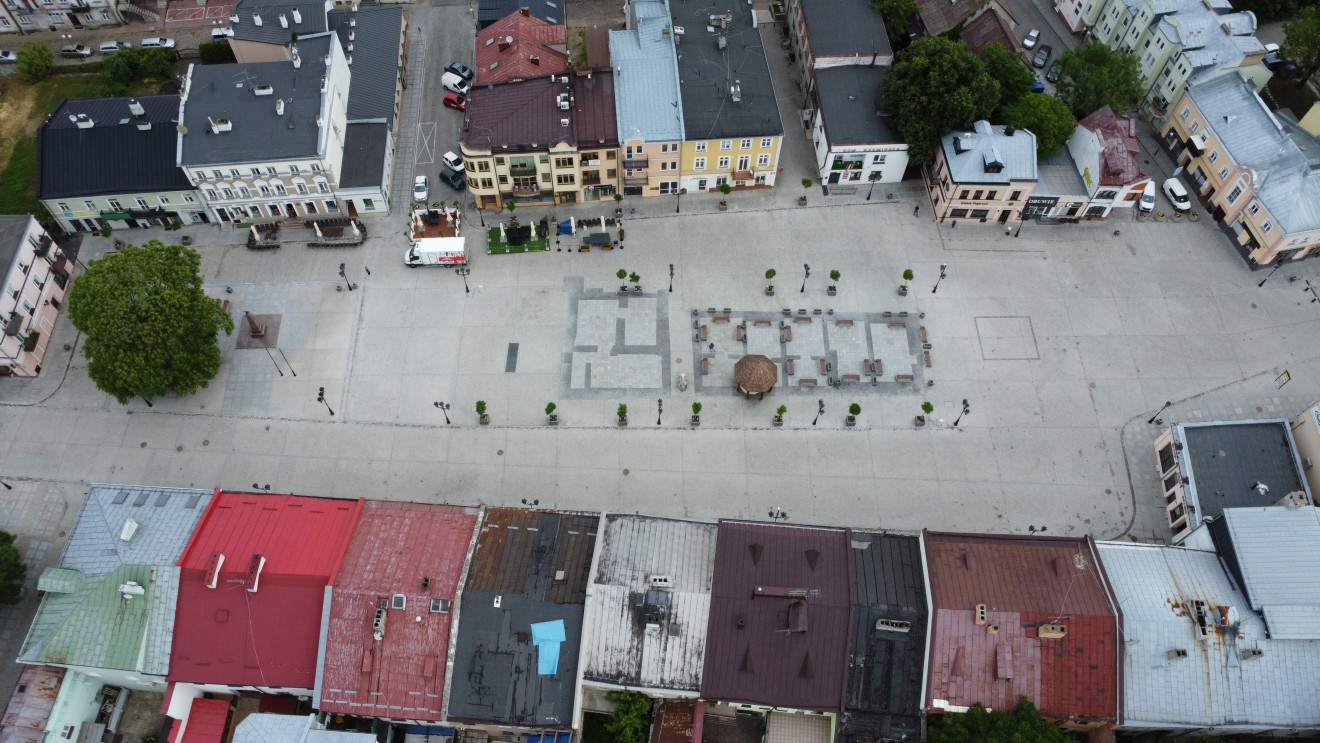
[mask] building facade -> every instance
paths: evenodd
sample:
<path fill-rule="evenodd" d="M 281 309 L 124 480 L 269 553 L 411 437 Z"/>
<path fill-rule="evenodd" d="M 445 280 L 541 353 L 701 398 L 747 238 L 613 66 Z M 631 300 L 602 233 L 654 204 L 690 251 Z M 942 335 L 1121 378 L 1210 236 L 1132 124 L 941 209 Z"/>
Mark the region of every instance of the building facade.
<path fill-rule="evenodd" d="M 627 4 L 628 30 L 609 32 L 610 57 L 616 71 L 615 102 L 622 159 L 622 185 L 624 195 L 645 197 L 678 193 L 682 161 L 683 115 L 675 41 L 667 3 L 663 0 L 635 0 Z"/>
<path fill-rule="evenodd" d="M 110 0 L 3 0 L 0 4 L 0 34 L 25 34 L 37 32 L 74 31 L 121 25 L 125 22 L 120 10 L 127 6 L 148 21 L 156 21 L 156 13 L 127 4 L 118 5 Z"/>
<path fill-rule="evenodd" d="M 983 120 L 975 122 L 971 132 L 954 131 L 944 136 L 932 162 L 922 169 L 923 178 L 937 221 L 971 220 L 983 223 L 993 222 L 1003 225 L 1014 225 L 1031 216 L 1037 207 L 1030 200 L 1037 183 L 1036 136 L 1028 130 L 1015 130 L 1012 126 L 996 125 Z M 1048 206 L 1053 207 L 1056 198 Z"/>
<path fill-rule="evenodd" d="M 3 333 L 0 337 L 0 376 L 35 377 L 41 372 L 42 363 L 67 292 L 72 264 L 71 260 L 32 215 L 0 216 L 0 267 L 4 272 L 4 293 L 0 297 L 0 318 L 4 323 Z"/>

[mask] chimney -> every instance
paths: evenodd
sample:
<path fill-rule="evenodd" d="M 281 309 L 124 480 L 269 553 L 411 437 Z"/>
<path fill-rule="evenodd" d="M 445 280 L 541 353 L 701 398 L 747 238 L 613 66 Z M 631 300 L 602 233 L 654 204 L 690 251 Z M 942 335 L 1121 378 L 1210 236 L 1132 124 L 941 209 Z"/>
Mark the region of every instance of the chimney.
<path fill-rule="evenodd" d="M 538 55 L 531 55 L 529 58 L 530 63 L 534 65 L 539 66 L 540 62 L 540 59 Z"/>
<path fill-rule="evenodd" d="M 146 113 L 144 108 L 137 100 L 130 100 L 128 105 L 131 113 L 134 116 L 142 116 Z"/>
<path fill-rule="evenodd" d="M 513 40 L 511 36 L 506 36 L 499 40 L 498 50 L 502 52 L 507 50 L 511 45 Z"/>
<path fill-rule="evenodd" d="M 283 116 L 284 112 L 285 104 L 283 99 L 276 99 L 275 110 L 277 116 Z"/>
<path fill-rule="evenodd" d="M 528 7 L 521 7 L 519 10 L 520 14 L 525 17 L 530 17 L 530 12 Z"/>
<path fill-rule="evenodd" d="M 291 12 L 293 18 L 294 24 L 301 24 L 302 20 L 301 14 L 298 8 L 294 8 Z"/>
<path fill-rule="evenodd" d="M 262 19 L 259 14 L 253 14 L 253 24 L 259 27 L 263 25 Z"/>
<path fill-rule="evenodd" d="M 278 17 L 280 24 L 282 28 L 288 28 L 288 20 L 286 14 L 280 13 Z"/>

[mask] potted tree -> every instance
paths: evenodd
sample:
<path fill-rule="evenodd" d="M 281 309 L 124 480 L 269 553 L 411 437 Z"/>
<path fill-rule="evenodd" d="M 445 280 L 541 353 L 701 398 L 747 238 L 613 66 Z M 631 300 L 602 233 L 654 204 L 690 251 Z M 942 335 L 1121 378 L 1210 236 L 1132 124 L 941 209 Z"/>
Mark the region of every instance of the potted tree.
<path fill-rule="evenodd" d="M 475 405 L 475 410 L 479 417 L 479 423 L 486 426 L 489 422 L 489 417 L 487 413 L 487 403 L 483 400 L 478 400 Z"/>
<path fill-rule="evenodd" d="M 629 275 L 629 280 L 634 284 L 633 293 L 641 293 L 642 289 L 640 285 L 640 275 L 634 272 Z"/>
<path fill-rule="evenodd" d="M 558 417 L 556 413 L 557 405 L 553 401 L 546 404 L 545 412 L 548 417 L 548 424 L 552 426 L 558 426 Z"/>
<path fill-rule="evenodd" d="M 908 287 L 907 282 L 914 280 L 914 272 L 910 269 L 905 269 L 902 274 L 903 281 L 905 282 L 898 287 L 898 292 L 899 296 L 906 296 L 908 293 Z"/>
<path fill-rule="evenodd" d="M 621 268 L 616 273 L 617 278 L 621 281 L 619 292 L 620 295 L 626 294 L 628 290 L 626 283 L 628 273 L 626 269 Z"/>
<path fill-rule="evenodd" d="M 925 425 L 927 420 L 927 416 L 931 415 L 934 409 L 933 404 L 928 401 L 924 401 L 921 406 L 922 414 L 915 417 L 914 422 L 916 426 L 920 427 Z"/>
<path fill-rule="evenodd" d="M 827 288 L 827 294 L 834 297 L 837 293 L 837 288 L 836 283 L 842 275 L 839 270 L 835 269 L 830 271 L 829 276 L 832 283 Z"/>
<path fill-rule="evenodd" d="M 703 406 L 701 402 L 693 402 L 691 408 L 692 408 L 691 425 L 696 426 L 700 425 L 700 413 Z"/>
<path fill-rule="evenodd" d="M 785 405 L 781 405 L 776 409 L 773 421 L 773 426 L 783 426 L 783 415 L 787 412 L 787 408 Z"/>
<path fill-rule="evenodd" d="M 628 409 L 626 404 L 619 404 L 616 411 L 618 419 L 618 424 L 621 426 L 626 426 L 628 421 L 627 418 Z"/>
<path fill-rule="evenodd" d="M 722 195 L 726 196 L 732 191 L 732 187 L 727 183 L 721 183 L 717 188 Z M 721 199 L 719 203 L 719 211 L 727 211 L 728 203 L 726 199 Z"/>
<path fill-rule="evenodd" d="M 811 178 L 803 178 L 801 182 L 804 189 L 804 194 L 799 197 L 799 205 L 803 206 L 807 205 L 808 199 L 806 191 L 814 184 Z"/>
<path fill-rule="evenodd" d="M 766 270 L 765 275 L 766 281 L 771 282 L 767 287 L 765 291 L 767 296 L 774 296 L 775 292 L 772 281 L 776 274 L 776 270 L 772 268 Z"/>
<path fill-rule="evenodd" d="M 623 213 L 623 211 L 621 207 L 621 203 L 624 197 L 621 193 L 616 192 L 613 197 L 616 203 L 615 214 L 616 218 L 621 217 Z"/>
<path fill-rule="evenodd" d="M 856 403 L 851 403 L 848 409 L 849 414 L 846 419 L 846 425 L 853 428 L 856 424 L 856 418 L 861 412 L 861 406 Z"/>

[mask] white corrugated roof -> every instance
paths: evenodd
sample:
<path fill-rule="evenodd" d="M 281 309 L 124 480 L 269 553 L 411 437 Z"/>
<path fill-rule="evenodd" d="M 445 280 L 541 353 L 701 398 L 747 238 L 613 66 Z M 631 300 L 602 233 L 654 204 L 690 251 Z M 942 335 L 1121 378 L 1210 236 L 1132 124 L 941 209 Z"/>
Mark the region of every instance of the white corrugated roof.
<path fill-rule="evenodd" d="M 1275 506 L 1225 509 L 1223 516 L 1246 592 L 1253 608 L 1263 611 L 1272 636 L 1280 637 L 1320 639 L 1320 614 L 1296 610 L 1320 605 L 1320 572 L 1316 568 L 1320 563 L 1320 509 L 1312 507 L 1296 508 Z"/>
<path fill-rule="evenodd" d="M 1111 542 L 1097 544 L 1103 565 L 1124 616 L 1124 724 L 1133 727 L 1264 729 L 1320 726 L 1320 706 L 1313 701 L 1320 695 L 1320 641 L 1267 639 L 1265 624 L 1246 604 L 1248 599 L 1233 585 L 1215 553 L 1183 548 Z M 1197 602 L 1203 602 L 1208 625 L 1203 639 L 1197 619 Z M 1243 657 L 1244 650 L 1261 649 L 1259 657 Z M 1169 651 L 1186 650 L 1186 657 L 1169 658 Z M 1217 621 L 1226 614 L 1231 626 L 1219 627 Z"/>

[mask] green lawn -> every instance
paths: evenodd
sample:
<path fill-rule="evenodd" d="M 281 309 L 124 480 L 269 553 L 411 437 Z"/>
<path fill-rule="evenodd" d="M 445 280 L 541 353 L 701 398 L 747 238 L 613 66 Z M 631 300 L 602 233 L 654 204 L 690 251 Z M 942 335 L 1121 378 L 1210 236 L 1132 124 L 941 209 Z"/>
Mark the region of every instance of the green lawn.
<path fill-rule="evenodd" d="M 488 228 L 488 251 L 493 254 L 500 254 L 548 251 L 550 240 L 544 235 L 538 223 L 534 232 L 537 236 L 517 246 L 509 246 L 501 240 L 499 225 Z"/>

